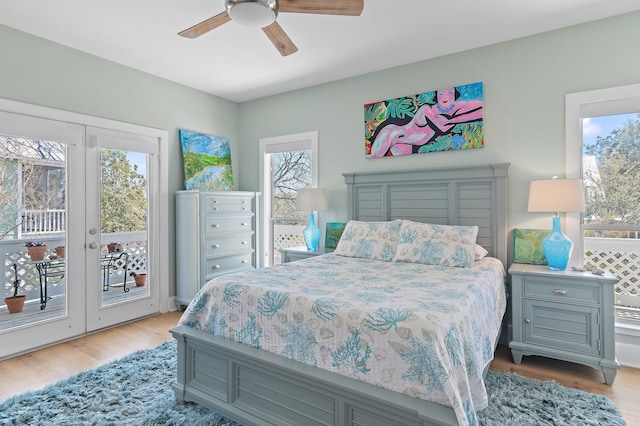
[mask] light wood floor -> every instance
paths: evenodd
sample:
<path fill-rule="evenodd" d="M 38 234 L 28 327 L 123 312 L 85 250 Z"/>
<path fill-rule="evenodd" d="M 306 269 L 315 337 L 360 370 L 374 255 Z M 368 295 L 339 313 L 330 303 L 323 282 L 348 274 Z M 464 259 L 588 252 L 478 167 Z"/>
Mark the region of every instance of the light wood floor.
<path fill-rule="evenodd" d="M 178 311 L 152 317 L 83 337 L 0 362 L 0 402 L 11 396 L 31 390 L 38 389 L 81 371 L 93 368 L 139 349 L 151 348 L 172 337 L 168 330 L 175 326 L 181 314 Z M 612 387 L 604 384 L 601 372 L 585 366 L 538 357 L 524 357 L 521 365 L 513 364 L 508 348 L 500 346 L 491 367 L 496 371 L 515 372 L 523 376 L 540 380 L 554 380 L 562 385 L 606 396 L 612 400 L 622 414 L 628 425 L 640 425 L 640 370 L 622 366 Z"/>

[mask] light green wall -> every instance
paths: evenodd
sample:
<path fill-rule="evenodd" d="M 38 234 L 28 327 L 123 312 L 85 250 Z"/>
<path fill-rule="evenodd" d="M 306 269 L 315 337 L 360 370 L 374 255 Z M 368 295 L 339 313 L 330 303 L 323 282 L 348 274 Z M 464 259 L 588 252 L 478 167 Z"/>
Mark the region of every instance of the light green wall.
<path fill-rule="evenodd" d="M 0 25 L 0 57 L 2 61 L 0 68 L 0 98 L 7 99 L 166 130 L 168 130 L 169 194 L 183 188 L 182 160 L 178 135 L 179 127 L 230 138 L 232 159 L 237 179 L 240 168 L 240 149 L 236 144 L 239 139 L 237 118 L 239 109 L 238 104 L 149 75 Z M 169 203 L 170 235 L 170 269 L 173 276 L 175 270 L 174 235 L 174 203 L 172 198 Z M 175 295 L 175 276 L 170 279 L 170 294 Z"/>
<path fill-rule="evenodd" d="M 320 214 L 321 222 L 346 220 L 346 189 L 341 172 L 427 168 L 463 165 L 508 162 L 512 164 L 509 177 L 509 231 L 515 227 L 551 228 L 548 215 L 527 213 L 528 185 L 531 180 L 565 175 L 565 95 L 569 93 L 630 84 L 640 82 L 640 57 L 637 53 L 640 36 L 640 12 L 622 16 L 477 49 L 241 104 L 240 111 L 240 128 L 243 168 L 240 176 L 246 190 L 258 188 L 258 139 L 313 130 L 319 130 L 319 174 L 320 186 L 327 188 L 331 211 Z M 484 83 L 484 98 L 485 148 L 478 150 L 438 153 L 366 160 L 364 156 L 363 104 L 478 81 Z"/>
<path fill-rule="evenodd" d="M 177 129 L 184 128 L 230 138 L 235 176 L 241 190 L 257 190 L 259 186 L 258 165 L 258 142 L 260 138 L 317 130 L 320 138 L 320 184 L 328 189 L 331 210 L 321 215 L 322 222 L 344 220 L 346 216 L 346 191 L 341 172 L 399 169 L 507 162 L 512 164 L 509 185 L 509 228 L 530 226 L 549 227 L 549 218 L 525 212 L 529 180 L 564 174 L 564 95 L 568 93 L 640 82 L 640 57 L 636 54 L 640 31 L 640 12 L 443 57 L 241 104 L 230 102 L 0 25 L 0 98 L 8 99 L 167 130 L 169 134 L 169 191 L 182 189 L 183 178 Z M 364 158 L 363 107 L 365 103 L 477 81 L 484 82 L 485 120 L 485 148 L 474 151 L 430 154 L 368 160 Z M 173 246 L 174 212 L 170 200 L 171 270 L 175 271 Z M 172 277 L 171 294 L 176 294 Z"/>

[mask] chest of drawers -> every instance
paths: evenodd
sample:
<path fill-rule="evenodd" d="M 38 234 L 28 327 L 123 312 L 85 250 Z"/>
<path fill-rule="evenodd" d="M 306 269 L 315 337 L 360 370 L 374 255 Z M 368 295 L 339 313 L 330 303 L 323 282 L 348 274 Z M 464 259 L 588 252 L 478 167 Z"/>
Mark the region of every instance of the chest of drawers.
<path fill-rule="evenodd" d="M 259 193 L 238 191 L 219 192 L 179 191 L 176 194 L 176 262 L 177 302 L 183 305 L 188 304 L 203 285 L 210 280 L 218 276 L 256 267 L 257 263 L 256 249 L 258 245 L 257 218 L 259 203 Z"/>

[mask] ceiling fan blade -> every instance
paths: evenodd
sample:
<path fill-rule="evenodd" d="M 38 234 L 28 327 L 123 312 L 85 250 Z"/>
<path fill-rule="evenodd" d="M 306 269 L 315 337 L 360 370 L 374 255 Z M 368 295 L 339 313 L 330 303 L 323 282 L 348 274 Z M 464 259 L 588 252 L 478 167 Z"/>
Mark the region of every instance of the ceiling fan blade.
<path fill-rule="evenodd" d="M 279 12 L 308 13 L 317 14 L 359 16 L 362 12 L 364 5 L 364 0 L 278 0 L 278 8 Z"/>
<path fill-rule="evenodd" d="M 298 51 L 298 49 L 296 46 L 276 21 L 273 22 L 273 23 L 261 29 L 264 30 L 263 31 L 271 41 L 276 48 L 281 54 L 283 56 L 287 56 L 294 53 Z"/>
<path fill-rule="evenodd" d="M 195 38 L 200 36 L 230 21 L 232 19 L 226 11 L 215 16 L 201 22 L 193 26 L 178 33 L 178 35 L 189 38 Z"/>

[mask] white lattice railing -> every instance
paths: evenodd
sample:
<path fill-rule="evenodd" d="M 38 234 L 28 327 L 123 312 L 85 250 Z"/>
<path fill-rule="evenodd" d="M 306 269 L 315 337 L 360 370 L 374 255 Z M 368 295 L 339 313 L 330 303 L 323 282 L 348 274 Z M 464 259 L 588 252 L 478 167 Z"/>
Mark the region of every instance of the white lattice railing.
<path fill-rule="evenodd" d="M 636 308 L 640 308 L 640 239 L 613 238 L 584 238 L 584 263 L 594 265 L 607 270 L 614 274 L 619 280 L 615 287 L 615 305 Z"/>
<path fill-rule="evenodd" d="M 0 277 L 4 277 L 4 283 L 1 294 L 0 303 L 8 296 L 12 294 L 12 285 L 15 278 L 13 263 L 17 265 L 18 278 L 20 282 L 19 294 L 26 294 L 29 301 L 39 299 L 39 275 L 34 265 L 29 263 L 30 259 L 23 240 L 0 241 Z M 106 245 L 110 242 L 119 242 L 124 250 L 129 253 L 127 271 L 124 271 L 124 259 L 119 260 L 113 273 L 109 278 L 110 282 L 122 282 L 125 273 L 136 272 L 146 272 L 146 232 L 141 232 L 131 233 L 103 234 L 101 238 L 101 251 L 107 252 Z M 48 290 L 50 294 L 64 294 L 65 290 L 66 276 L 53 276 L 48 282 Z M 64 237 L 50 238 L 38 238 L 39 241 L 43 241 L 49 249 L 47 256 L 54 254 L 53 247 L 64 245 Z"/>
<path fill-rule="evenodd" d="M 288 247 L 303 246 L 305 245 L 302 233 L 304 228 L 306 227 L 306 224 L 300 225 L 287 225 L 275 224 L 273 227 L 273 248 L 274 260 L 273 264 L 277 264 L 281 263 L 281 254 L 279 250 Z"/>

